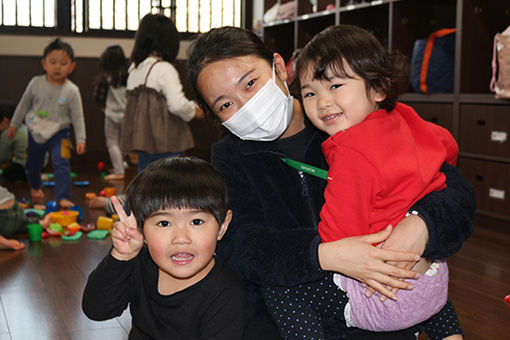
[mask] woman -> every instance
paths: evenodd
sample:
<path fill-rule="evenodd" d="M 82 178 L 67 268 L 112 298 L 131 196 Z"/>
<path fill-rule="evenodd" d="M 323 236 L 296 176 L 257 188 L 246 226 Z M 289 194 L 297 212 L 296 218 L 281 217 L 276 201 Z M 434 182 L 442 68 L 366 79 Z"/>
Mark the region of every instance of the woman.
<path fill-rule="evenodd" d="M 417 277 L 415 272 L 409 270 L 419 258 L 418 254 L 428 259 L 443 259 L 458 251 L 466 238 L 471 234 L 475 201 L 473 189 L 454 167 L 444 165 L 442 170 L 447 176 L 447 188 L 440 192 L 430 193 L 411 209 L 417 213 L 403 220 L 393 232 L 391 228 L 377 234 L 348 238 L 323 244 L 316 233 L 326 180 L 308 173 L 318 173 L 317 169 L 327 169 L 321 150 L 321 143 L 328 137 L 316 129 L 305 119 L 301 103 L 290 96 L 285 82 L 288 77 L 283 59 L 276 53 L 271 53 L 253 33 L 240 28 L 224 27 L 202 34 L 193 45 L 189 60 L 188 77 L 195 90 L 199 104 L 203 110 L 214 114 L 232 134 L 215 144 L 212 149 L 212 163 L 226 177 L 233 213 L 233 220 L 228 234 L 218 246 L 217 254 L 229 263 L 246 281 L 251 299 L 252 317 L 256 320 L 269 319 L 260 289 L 275 286 L 292 286 L 313 282 L 320 282 L 333 272 L 338 272 L 362 281 L 387 296 L 394 298 L 396 293 L 392 288 L 410 288 L 409 283 L 398 279 Z M 337 321 L 324 319 L 326 333 L 339 338 L 351 332 Z M 282 161 L 281 156 L 305 163 L 299 172 Z M 257 321 L 256 329 L 264 333 L 262 323 Z M 382 250 L 371 245 L 384 241 Z"/>

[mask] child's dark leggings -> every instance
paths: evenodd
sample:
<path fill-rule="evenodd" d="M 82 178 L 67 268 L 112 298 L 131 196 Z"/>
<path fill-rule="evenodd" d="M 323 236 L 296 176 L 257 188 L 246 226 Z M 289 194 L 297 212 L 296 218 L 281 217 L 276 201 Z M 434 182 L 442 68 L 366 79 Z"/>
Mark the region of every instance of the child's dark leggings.
<path fill-rule="evenodd" d="M 285 287 L 272 287 L 264 289 L 264 296 L 267 307 L 280 331 L 280 335 L 285 339 L 326 339 L 321 318 L 326 317 L 345 323 L 344 316 L 344 308 L 348 300 L 347 295 L 333 283 L 332 273 L 322 280 L 289 288 Z M 449 299 L 445 306 L 433 317 L 419 325 L 412 328 L 417 332 L 425 331 L 430 339 L 434 340 L 457 334 L 463 334 L 453 305 Z M 342 335 L 334 338 L 341 339 Z"/>

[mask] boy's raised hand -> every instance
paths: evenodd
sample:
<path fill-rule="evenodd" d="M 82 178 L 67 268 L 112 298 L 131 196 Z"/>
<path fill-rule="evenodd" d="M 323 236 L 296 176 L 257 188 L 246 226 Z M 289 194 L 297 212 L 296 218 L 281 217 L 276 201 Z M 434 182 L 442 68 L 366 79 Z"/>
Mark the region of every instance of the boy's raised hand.
<path fill-rule="evenodd" d="M 116 225 L 112 231 L 112 239 L 114 247 L 111 252 L 111 255 L 118 260 L 127 261 L 132 259 L 137 256 L 143 246 L 144 238 L 141 232 L 137 229 L 137 225 L 135 217 L 132 212 L 130 216 L 125 213 L 124 209 L 116 196 L 112 196 L 111 199 L 118 216 L 119 216 L 120 220 Z"/>

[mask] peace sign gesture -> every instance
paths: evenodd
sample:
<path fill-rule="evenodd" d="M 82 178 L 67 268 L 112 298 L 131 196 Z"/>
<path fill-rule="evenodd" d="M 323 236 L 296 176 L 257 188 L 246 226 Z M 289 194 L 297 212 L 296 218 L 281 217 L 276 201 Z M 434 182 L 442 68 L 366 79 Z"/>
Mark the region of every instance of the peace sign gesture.
<path fill-rule="evenodd" d="M 143 246 L 144 238 L 141 232 L 137 229 L 137 225 L 135 217 L 133 213 L 129 216 L 125 213 L 124 209 L 116 196 L 112 196 L 111 199 L 118 216 L 119 216 L 120 220 L 116 225 L 112 231 L 112 239 L 114 247 L 111 252 L 111 255 L 118 260 L 125 261 L 130 260 L 137 256 Z"/>

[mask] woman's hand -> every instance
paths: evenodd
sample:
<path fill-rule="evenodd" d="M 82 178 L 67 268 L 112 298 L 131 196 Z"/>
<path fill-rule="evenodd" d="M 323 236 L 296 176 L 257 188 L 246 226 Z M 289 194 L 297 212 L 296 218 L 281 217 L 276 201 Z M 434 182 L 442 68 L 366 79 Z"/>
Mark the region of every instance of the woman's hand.
<path fill-rule="evenodd" d="M 318 250 L 319 262 L 323 270 L 337 272 L 358 280 L 373 288 L 382 294 L 396 300 L 396 294 L 391 290 L 385 287 L 385 285 L 403 289 L 413 289 L 412 284 L 398 279 L 410 278 L 415 279 L 419 277 L 418 273 L 407 269 L 399 268 L 393 265 L 386 263 L 387 261 L 398 262 L 414 262 L 418 261 L 420 257 L 415 253 L 381 249 L 373 246 L 372 244 L 383 242 L 389 237 L 392 231 L 392 227 L 388 226 L 385 230 L 369 235 L 345 238 L 340 240 L 326 243 L 321 243 Z"/>
<path fill-rule="evenodd" d="M 420 255 L 424 252 L 428 238 L 428 230 L 424 221 L 419 217 L 415 215 L 409 215 L 398 223 L 391 234 L 380 246 L 381 249 L 387 249 L 412 252 Z M 399 268 L 410 269 L 416 264 L 416 261 L 407 262 L 403 261 L 396 262 L 394 261 L 388 261 L 387 263 Z M 365 295 L 369 297 L 373 295 L 376 291 L 372 288 L 368 288 Z M 394 287 L 389 287 L 396 295 L 399 287 L 392 286 Z M 380 296 L 381 301 L 386 300 L 385 295 Z"/>
<path fill-rule="evenodd" d="M 111 200 L 120 219 L 112 231 L 112 239 L 114 247 L 111 252 L 111 255 L 118 260 L 123 261 L 127 261 L 137 256 L 143 246 L 144 238 L 140 231 L 137 229 L 136 220 L 133 214 L 127 216 L 122 206 L 116 196 L 112 196 Z"/>

